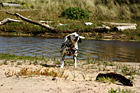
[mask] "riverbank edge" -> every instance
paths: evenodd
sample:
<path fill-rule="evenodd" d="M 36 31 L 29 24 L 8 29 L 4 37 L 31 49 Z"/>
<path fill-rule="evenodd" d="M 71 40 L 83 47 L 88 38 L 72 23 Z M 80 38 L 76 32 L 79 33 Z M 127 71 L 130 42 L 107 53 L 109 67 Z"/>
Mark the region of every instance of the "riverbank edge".
<path fill-rule="evenodd" d="M 20 34 L 16 33 L 18 34 L 14 33 L 15 34 L 12 33 L 2 32 L 1 31 L 0 36 L 5 37 L 39 37 L 51 39 L 52 38 L 56 38 L 54 39 L 58 38 L 56 39 L 62 39 L 68 34 L 70 33 L 48 33 L 37 35 L 30 34 L 26 34 L 18 33 Z M 125 40 L 127 39 L 122 39 L 108 38 L 103 38 L 91 37 L 85 36 L 85 39 L 99 40 L 110 41 L 127 41 L 136 42 L 140 42 L 140 40 L 131 40 L 129 39 Z M 79 34 L 82 35 L 84 34 Z M 89 33 L 91 33 L 90 31 Z"/>

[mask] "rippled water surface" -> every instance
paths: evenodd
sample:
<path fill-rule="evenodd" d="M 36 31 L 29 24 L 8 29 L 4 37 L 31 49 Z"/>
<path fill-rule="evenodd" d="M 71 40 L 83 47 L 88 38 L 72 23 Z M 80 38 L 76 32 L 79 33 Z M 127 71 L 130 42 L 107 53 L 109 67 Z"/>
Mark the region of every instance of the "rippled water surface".
<path fill-rule="evenodd" d="M 79 59 L 85 59 L 91 57 L 97 59 L 95 58 L 103 59 L 103 58 L 115 61 L 125 61 L 136 62 L 140 62 L 140 42 L 131 42 L 113 41 L 106 41 L 88 40 L 83 40 L 82 43 L 79 43 L 78 58 Z M 47 58 L 60 58 L 60 52 L 59 54 L 61 43 L 62 45 L 63 39 L 51 39 L 36 37 L 1 37 L 0 35 L 0 53 L 10 53 L 18 55 L 35 56 L 43 56 Z"/>

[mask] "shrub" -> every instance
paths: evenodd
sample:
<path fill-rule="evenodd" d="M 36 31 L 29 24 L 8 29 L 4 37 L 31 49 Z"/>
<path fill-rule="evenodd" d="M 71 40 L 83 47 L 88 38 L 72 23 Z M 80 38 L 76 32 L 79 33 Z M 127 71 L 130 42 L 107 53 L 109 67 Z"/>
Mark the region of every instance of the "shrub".
<path fill-rule="evenodd" d="M 75 7 L 71 7 L 69 8 L 68 8 L 62 12 L 62 16 L 72 19 L 79 19 L 77 20 L 81 19 L 84 19 L 89 18 L 89 14 L 88 11 L 81 9 L 83 8 Z"/>

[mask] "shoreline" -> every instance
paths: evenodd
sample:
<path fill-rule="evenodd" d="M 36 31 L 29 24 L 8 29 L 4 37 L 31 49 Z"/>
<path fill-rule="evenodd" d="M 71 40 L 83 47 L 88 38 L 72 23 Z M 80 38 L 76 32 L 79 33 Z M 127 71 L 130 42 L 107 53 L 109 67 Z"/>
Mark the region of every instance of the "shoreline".
<path fill-rule="evenodd" d="M 68 33 L 62 33 L 58 36 L 59 35 L 56 35 L 60 33 L 46 33 L 46 35 L 39 35 L 25 34 L 18 34 L 4 33 L 0 33 L 0 36 L 5 37 L 37 37 L 48 38 L 52 39 L 51 38 L 59 39 L 63 39 Z M 106 38 L 101 39 L 97 39 L 94 37 L 86 37 L 86 39 L 96 40 L 107 41 L 125 41 L 136 42 L 140 42 L 140 40 L 130 40 L 116 39 L 112 39 L 114 38 L 108 39 L 104 39 Z M 55 34 L 55 35 L 54 36 L 54 34 Z"/>

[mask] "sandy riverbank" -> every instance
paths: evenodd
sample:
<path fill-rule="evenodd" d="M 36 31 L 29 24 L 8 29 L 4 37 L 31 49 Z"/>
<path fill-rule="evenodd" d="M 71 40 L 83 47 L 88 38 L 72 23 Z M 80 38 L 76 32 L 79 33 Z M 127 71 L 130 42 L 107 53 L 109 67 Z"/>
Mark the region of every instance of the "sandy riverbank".
<path fill-rule="evenodd" d="M 11 61 L 8 61 L 6 65 L 5 64 L 1 64 L 5 61 L 1 59 L 0 64 L 1 62 L 0 69 L 0 92 L 3 93 L 32 93 L 30 92 L 37 93 L 109 93 L 107 92 L 111 90 L 111 88 L 116 89 L 118 90 L 120 87 L 121 91 L 123 89 L 130 91 L 131 92 L 126 92 L 129 93 L 133 92 L 136 93 L 140 93 L 140 77 L 139 72 L 132 75 L 124 75 L 128 78 L 131 78 L 133 82 L 133 87 L 128 86 L 124 86 L 120 83 L 119 82 L 111 83 L 104 83 L 95 81 L 96 77 L 99 73 L 116 72 L 120 74 L 122 74 L 122 68 L 120 67 L 126 66 L 131 69 L 140 70 L 140 63 L 107 63 L 107 65 L 100 63 L 91 63 L 83 61 L 78 61 L 78 68 L 76 69 L 71 65 L 67 65 L 63 70 L 64 72 L 64 76 L 67 76 L 67 78 L 65 77 L 56 77 L 55 80 L 52 76 L 42 75 L 26 75 L 20 76 L 16 75 L 20 70 L 24 68 L 39 69 L 45 69 L 47 68 L 52 69 L 57 72 L 58 72 L 58 74 L 61 69 L 55 65 L 52 61 L 48 62 L 47 61 L 47 65 L 37 65 L 29 64 L 27 61 L 26 63 L 21 60 L 15 62 Z M 7 72 L 14 73 L 16 74 L 7 77 L 5 73 L 9 73 Z M 20 61 L 23 64 L 19 64 Z"/>

